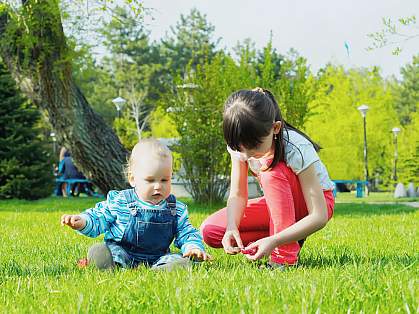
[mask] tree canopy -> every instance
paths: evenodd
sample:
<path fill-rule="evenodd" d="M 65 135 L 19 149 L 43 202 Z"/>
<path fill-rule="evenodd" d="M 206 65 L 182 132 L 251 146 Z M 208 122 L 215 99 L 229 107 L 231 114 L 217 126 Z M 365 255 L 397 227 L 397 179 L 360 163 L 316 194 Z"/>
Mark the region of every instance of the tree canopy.
<path fill-rule="evenodd" d="M 221 199 L 227 187 L 230 167 L 221 132 L 223 103 L 229 94 L 237 89 L 263 87 L 272 91 L 286 120 L 306 132 L 324 148 L 320 154 L 333 179 L 350 179 L 363 178 L 363 144 L 362 119 L 356 108 L 361 104 L 369 104 L 370 110 L 367 115 L 367 134 L 370 172 L 375 188 L 388 189 L 392 184 L 392 169 L 394 162 L 394 145 L 391 129 L 398 125 L 403 129 L 399 136 L 399 178 L 418 182 L 417 169 L 414 161 L 418 153 L 417 115 L 418 99 L 418 56 L 401 69 L 402 80 L 384 79 L 378 67 L 345 69 L 338 65 L 327 64 L 317 73 L 311 72 L 308 60 L 293 49 L 284 53 L 277 51 L 270 40 L 259 50 L 250 39 L 239 42 L 232 52 L 219 48 L 220 39 L 215 38 L 215 28 L 202 13 L 195 9 L 183 15 L 162 40 L 152 41 L 149 30 L 141 17 L 145 10 L 138 1 L 115 2 L 103 0 L 93 2 L 97 5 L 91 9 L 101 18 L 94 20 L 95 42 L 104 50 L 100 57 L 95 51 L 96 47 L 82 36 L 88 17 L 73 10 L 83 1 L 68 2 L 27 0 L 20 7 L 0 4 L 0 53 L 20 89 L 39 109 L 48 120 L 60 143 L 69 147 L 79 168 L 104 191 L 127 186 L 122 170 L 129 150 L 140 137 L 174 137 L 178 139 L 176 158 L 184 165 L 178 174 L 191 184 L 194 197 L 200 201 Z M 118 113 L 112 102 L 118 95 L 128 101 Z M 78 20 L 73 29 L 64 33 L 70 21 Z M 104 18 L 101 12 L 111 12 Z"/>

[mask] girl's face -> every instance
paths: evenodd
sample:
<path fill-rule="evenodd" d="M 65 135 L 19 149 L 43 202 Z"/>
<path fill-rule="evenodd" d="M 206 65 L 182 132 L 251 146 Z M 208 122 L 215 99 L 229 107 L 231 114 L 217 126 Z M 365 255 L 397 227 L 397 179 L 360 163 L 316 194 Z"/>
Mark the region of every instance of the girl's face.
<path fill-rule="evenodd" d="M 161 157 L 148 154 L 135 159 L 132 168 L 132 174 L 130 178 L 130 184 L 134 187 L 137 194 L 142 200 L 150 203 L 156 205 L 169 196 L 171 189 L 172 165 L 172 157 Z"/>
<path fill-rule="evenodd" d="M 274 150 L 273 141 L 273 132 L 270 133 L 270 134 L 262 139 L 262 143 L 258 146 L 252 149 L 248 149 L 242 146 L 240 148 L 240 152 L 245 155 L 247 159 L 252 158 L 258 159 L 264 157 L 266 157 L 272 154 Z"/>
<path fill-rule="evenodd" d="M 242 153 L 248 158 L 246 159 L 252 158 L 257 159 L 269 157 L 273 155 L 274 153 L 275 148 L 274 143 L 274 136 L 278 134 L 280 130 L 281 122 L 278 121 L 273 123 L 273 127 L 271 131 L 268 136 L 262 138 L 262 143 L 258 146 L 254 148 L 250 149 L 248 149 L 242 146 L 240 148 L 241 153 Z"/>

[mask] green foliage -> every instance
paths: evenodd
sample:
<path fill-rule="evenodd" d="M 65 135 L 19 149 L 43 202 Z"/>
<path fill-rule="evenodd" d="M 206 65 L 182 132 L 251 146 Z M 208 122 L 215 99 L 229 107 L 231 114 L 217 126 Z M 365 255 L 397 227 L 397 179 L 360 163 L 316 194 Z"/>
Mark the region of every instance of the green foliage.
<path fill-rule="evenodd" d="M 149 32 L 144 26 L 142 18 L 134 14 L 125 7 L 116 7 L 113 11 L 113 15 L 110 21 L 103 22 L 103 27 L 100 32 L 107 54 L 102 60 L 99 69 L 95 62 L 91 62 L 92 56 L 89 51 L 80 61 L 89 67 L 92 71 L 78 72 L 78 80 L 86 94 L 87 98 L 95 110 L 105 117 L 108 122 L 114 124 L 115 130 L 122 142 L 129 148 L 138 140 L 137 123 L 139 129 L 144 126 L 145 136 L 150 132 L 149 121 L 149 116 L 158 103 L 163 93 L 168 89 L 170 79 L 169 70 L 160 52 L 159 44 L 150 43 Z M 116 111 L 111 101 L 119 95 L 128 101 L 122 109 L 121 120 L 113 122 L 116 116 Z"/>
<path fill-rule="evenodd" d="M 233 84 L 236 66 L 230 57 L 219 54 L 210 62 L 197 66 L 196 71 L 187 81 L 179 80 L 178 93 L 171 106 L 172 118 L 177 127 L 177 131 L 181 137 L 176 150 L 181 154 L 184 171 L 180 173 L 181 178 L 189 183 L 190 191 L 194 199 L 199 202 L 216 202 L 223 199 L 229 183 L 229 166 L 230 162 L 223 138 L 222 131 L 222 120 L 223 104 L 226 98 L 234 88 Z"/>
<path fill-rule="evenodd" d="M 162 40 L 162 53 L 166 56 L 168 64 L 173 74 L 187 75 L 187 69 L 190 68 L 194 69 L 199 65 L 205 64 L 206 61 L 211 59 L 216 53 L 216 49 L 219 39 L 215 40 L 213 38 L 215 28 L 207 20 L 205 15 L 201 13 L 196 9 L 192 9 L 188 15 L 181 14 L 180 20 L 175 27 L 171 27 L 171 34 Z"/>
<path fill-rule="evenodd" d="M 173 120 L 166 112 L 163 107 L 159 106 L 152 113 L 150 119 L 150 125 L 152 136 L 156 138 L 175 138 L 179 137 L 176 126 Z"/>
<path fill-rule="evenodd" d="M 195 160 L 186 162 L 193 180 L 205 178 L 213 182 L 211 187 L 191 182 L 201 191 L 198 199 L 219 199 L 228 177 L 228 167 L 225 163 L 225 149 L 221 135 L 222 105 L 229 94 L 235 90 L 260 86 L 272 90 L 286 120 L 298 128 L 302 128 L 325 148 L 320 154 L 333 178 L 349 179 L 364 178 L 362 120 L 356 107 L 363 102 L 371 106 L 367 119 L 367 127 L 370 177 L 383 188 L 392 186 L 393 149 L 391 127 L 398 126 L 395 110 L 404 129 L 399 136 L 399 178 L 417 181 L 416 159 L 417 155 L 417 122 L 413 122 L 418 106 L 418 56 L 402 69 L 402 82 L 387 83 L 378 75 L 378 69 L 344 71 L 338 67 L 325 67 L 317 77 L 311 74 L 305 58 L 292 49 L 283 56 L 273 47 L 271 39 L 262 49 L 256 49 L 254 43 L 248 39 L 236 45 L 234 59 L 223 51 L 216 50 L 220 39 L 214 39 L 214 26 L 206 20 L 206 16 L 195 9 L 184 15 L 161 42 L 151 42 L 150 32 L 144 24 L 143 17 L 146 11 L 138 0 L 118 2 L 106 0 L 95 1 L 86 6 L 85 0 L 63 1 L 48 0 L 39 4 L 31 1 L 14 11 L 4 4 L 0 5 L 0 14 L 5 12 L 10 21 L 6 35 L 1 38 L 1 49 L 11 52 L 20 51 L 17 61 L 23 69 L 36 68 L 45 60 L 56 62 L 55 66 L 72 66 L 72 72 L 78 85 L 94 109 L 113 127 L 125 146 L 130 149 L 138 140 L 138 128 L 144 126 L 141 136 L 179 138 L 186 146 L 181 155 L 176 151 L 175 158 Z M 394 22 L 388 19 L 384 20 L 385 30 L 374 39 L 385 45 L 391 43 L 390 36 L 397 35 L 398 29 L 412 29 L 416 21 L 415 16 Z M 49 36 L 59 38 L 60 29 L 48 28 L 61 14 L 72 38 L 60 46 L 62 58 L 54 61 L 54 47 Z M 83 44 L 81 34 L 92 27 L 101 30 L 96 34 L 107 50 L 103 59 L 97 59 L 91 45 Z M 128 100 L 118 118 L 112 99 L 119 95 Z M 33 41 L 34 33 L 49 29 L 41 41 Z M 178 89 L 175 85 L 194 84 L 201 87 L 194 89 Z M 54 11 L 47 20 L 39 18 L 46 9 Z M 136 123 L 133 107 L 135 103 L 141 104 Z M 220 157 L 208 159 L 208 146 Z M 216 182 L 220 182 L 222 189 L 215 188 Z M 129 9 L 131 4 L 137 8 L 133 11 Z M 169 107 L 177 111 L 167 113 Z M 208 171 L 219 172 L 208 176 Z M 212 190 L 217 196 L 208 196 Z M 202 157 L 206 149 L 207 157 Z M 211 118 L 207 108 L 211 109 Z M 213 141 L 220 141 L 214 146 Z M 226 176 L 223 180 L 215 179 Z"/>
<path fill-rule="evenodd" d="M 368 161 L 370 179 L 376 177 L 386 185 L 390 183 L 393 158 L 393 149 L 391 129 L 398 123 L 393 107 L 394 97 L 376 70 L 352 70 L 347 73 L 340 67 L 328 66 L 319 73 L 315 96 L 309 105 L 311 114 L 305 126 L 307 133 L 323 147 L 320 156 L 328 169 L 332 179 L 364 179 L 363 138 L 363 121 L 357 107 L 362 104 L 368 104 L 367 123 Z"/>
<path fill-rule="evenodd" d="M 253 43 L 246 39 L 243 43 L 239 43 L 235 49 L 237 56 L 237 63 L 229 62 L 230 81 L 232 86 L 236 89 L 251 89 L 256 87 L 257 85 L 258 76 L 260 75 L 260 69 L 264 67 L 260 65 L 260 61 L 256 60 L 257 51 L 255 48 Z"/>
<path fill-rule="evenodd" d="M 261 78 L 259 84 L 267 87 L 275 81 L 281 78 L 283 72 L 281 72 L 283 63 L 285 61 L 285 57 L 279 54 L 276 49 L 272 45 L 272 33 L 271 38 L 265 47 L 260 51 L 257 59 L 257 63 L 256 67 L 257 75 Z"/>
<path fill-rule="evenodd" d="M 116 133 L 117 133 L 119 138 L 121 142 L 124 146 L 126 148 L 130 151 L 138 141 L 139 139 L 136 130 L 135 122 L 132 120 L 125 117 L 120 117 L 122 118 L 116 118 L 113 125 Z"/>
<path fill-rule="evenodd" d="M 151 102 L 158 97 L 160 84 L 153 84 L 159 74 L 162 64 L 161 60 L 154 55 L 153 47 L 149 41 L 149 31 L 145 28 L 142 20 L 123 8 L 117 7 L 114 11 L 114 15 L 112 19 L 109 23 L 105 23 L 101 32 L 104 38 L 104 44 L 110 54 L 103 62 L 105 67 L 113 74 L 114 86 L 121 91 L 121 95 L 125 97 L 133 90 L 140 92 L 146 91 L 150 94 L 145 102 L 150 106 L 152 106 Z"/>
<path fill-rule="evenodd" d="M 102 42 L 103 38 L 97 35 L 98 30 L 104 21 L 108 21 L 113 18 L 118 7 L 123 7 L 138 19 L 142 19 L 143 15 L 146 13 L 147 9 L 143 7 L 143 1 L 139 0 L 124 0 L 120 1 L 110 0 L 61 0 L 59 4 L 65 33 L 68 38 L 74 38 L 77 45 L 82 45 L 90 44 L 93 46 L 99 46 Z"/>
<path fill-rule="evenodd" d="M 394 46 L 392 53 L 394 55 L 398 55 L 403 51 L 402 47 L 404 43 L 410 40 L 414 40 L 419 36 L 416 25 L 417 21 L 415 14 L 411 16 L 399 18 L 397 21 L 394 21 L 390 18 L 382 18 L 383 25 L 383 29 L 381 30 L 367 35 L 371 40 L 372 45 L 367 48 L 368 51 L 389 46 Z"/>
<path fill-rule="evenodd" d="M 77 57 L 73 59 L 73 75 L 76 83 L 80 88 L 94 111 L 101 115 L 108 124 L 112 126 L 113 120 L 117 117 L 117 112 L 112 101 L 118 94 L 116 84 L 111 72 L 97 61 L 95 59 L 92 53 L 91 47 L 84 45 L 77 48 Z"/>
<path fill-rule="evenodd" d="M 18 66 L 20 72 L 19 76 L 36 80 L 41 80 L 41 71 L 47 67 L 58 73 L 69 73 L 70 69 L 71 59 L 75 56 L 74 51 L 66 44 L 61 25 L 61 19 L 59 7 L 59 1 L 55 0 L 38 1 L 30 0 L 16 8 L 5 5 L 0 12 L 2 22 L 7 21 L 0 39 L 0 44 L 1 54 L 7 57 Z"/>
<path fill-rule="evenodd" d="M 277 96 L 277 100 L 280 107 L 286 120 L 294 126 L 301 129 L 308 117 L 309 111 L 308 103 L 313 99 L 312 91 L 314 79 L 310 73 L 306 59 L 300 56 L 294 51 L 292 50 L 289 57 L 284 59 L 282 63 L 278 79 L 274 83 L 274 92 Z"/>
<path fill-rule="evenodd" d="M 401 125 L 405 125 L 410 123 L 410 116 L 412 112 L 417 112 L 419 107 L 419 54 L 413 57 L 412 63 L 405 66 L 401 68 L 402 80 L 400 84 L 401 85 L 397 85 L 396 94 L 397 96 L 395 104 L 395 108 L 399 117 Z"/>
<path fill-rule="evenodd" d="M 298 55 L 296 51 L 291 49 L 288 56 L 281 56 L 272 46 L 272 41 L 269 41 L 259 54 L 258 59 L 254 58 L 257 52 L 251 42 L 248 40 L 241 44 L 239 43 L 235 50 L 238 56 L 239 67 L 236 71 L 240 72 L 237 76 L 239 82 L 233 82 L 232 86 L 238 86 L 238 88 L 252 88 L 259 86 L 268 89 L 274 94 L 283 115 L 288 122 L 299 128 L 303 127 L 304 123 L 308 116 L 309 112 L 308 104 L 313 96 L 313 89 L 314 79 L 309 70 L 306 59 Z"/>
<path fill-rule="evenodd" d="M 45 197 L 51 194 L 52 190 L 52 167 L 50 161 L 50 152 L 45 143 L 41 139 L 40 130 L 35 127 L 40 119 L 40 115 L 37 109 L 33 105 L 22 98 L 17 90 L 14 82 L 9 74 L 7 73 L 4 65 L 0 62 L 0 198 L 16 198 L 35 199 Z"/>
<path fill-rule="evenodd" d="M 419 184 L 419 162 L 418 164 L 419 156 L 419 110 L 410 115 L 411 123 L 404 128 L 398 136 L 399 148 L 399 158 L 398 181 L 403 183 L 407 185 L 409 182 L 413 182 L 417 188 Z"/>
<path fill-rule="evenodd" d="M 250 89 L 258 85 L 270 89 L 275 94 L 287 120 L 297 126 L 301 126 L 305 120 L 308 112 L 307 104 L 311 97 L 312 79 L 309 74 L 305 59 L 297 56 L 293 59 L 286 59 L 280 56 L 272 47 L 270 41 L 261 54 L 263 59 L 256 60 L 256 52 L 248 41 L 242 45 L 238 44 L 236 51 L 239 60 L 235 61 L 229 56 L 220 51 L 215 57 L 206 59 L 205 63 L 197 66 L 194 71 L 190 68 L 188 76 L 183 80 L 179 79 L 177 96 L 169 108 L 180 136 L 178 151 L 181 155 L 184 172 L 181 177 L 188 182 L 194 199 L 198 201 L 218 201 L 223 199 L 229 180 L 229 156 L 226 152 L 222 131 L 222 119 L 223 105 L 228 96 L 234 91 L 245 88 Z M 173 94 L 169 93 L 167 102 L 169 105 Z"/>

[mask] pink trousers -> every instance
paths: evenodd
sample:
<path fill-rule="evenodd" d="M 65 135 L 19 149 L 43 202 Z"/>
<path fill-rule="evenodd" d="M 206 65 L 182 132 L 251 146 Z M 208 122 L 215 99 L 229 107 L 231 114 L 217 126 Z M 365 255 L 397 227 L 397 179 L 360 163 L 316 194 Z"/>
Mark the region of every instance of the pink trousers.
<path fill-rule="evenodd" d="M 243 243 L 245 246 L 249 243 L 279 232 L 292 225 L 309 214 L 297 175 L 283 162 L 279 162 L 274 168 L 269 171 L 260 172 L 259 176 L 259 180 L 264 192 L 264 197 L 249 200 L 245 209 L 244 214 L 239 226 L 239 230 Z M 227 223 L 227 215 L 226 208 L 223 208 L 208 217 L 202 224 L 200 228 L 205 242 L 210 246 L 216 248 L 222 248 L 221 242 L 225 232 Z M 302 241 L 287 244 L 276 248 L 271 255 L 271 260 L 277 263 L 293 265 L 298 261 L 298 255 L 302 245 Z M 324 196 L 326 201 L 329 219 L 332 217 L 334 208 L 334 199 L 332 191 L 324 191 Z"/>

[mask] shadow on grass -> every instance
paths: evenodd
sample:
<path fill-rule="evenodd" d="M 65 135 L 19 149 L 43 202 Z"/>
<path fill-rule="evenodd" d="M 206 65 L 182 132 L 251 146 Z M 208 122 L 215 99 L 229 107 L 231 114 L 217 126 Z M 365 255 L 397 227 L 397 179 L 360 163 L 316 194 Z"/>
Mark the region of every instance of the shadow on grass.
<path fill-rule="evenodd" d="M 71 198 L 52 197 L 35 201 L 19 200 L 0 200 L 0 212 L 61 212 L 76 213 L 88 208 L 94 207 L 96 203 L 103 201 L 106 199 L 85 197 L 77 198 Z M 401 204 L 382 204 L 352 203 L 339 203 L 335 205 L 335 211 L 334 216 L 363 216 L 384 215 L 407 214 L 416 212 L 419 209 Z M 202 203 L 196 203 L 189 199 L 180 198 L 179 200 L 187 204 L 190 212 L 194 212 L 202 214 L 209 215 L 226 206 L 225 202 L 208 204 Z"/>
<path fill-rule="evenodd" d="M 3 280 L 7 280 L 8 277 L 29 277 L 52 276 L 59 276 L 71 272 L 75 271 L 76 266 L 71 268 L 58 264 L 52 265 L 54 264 L 35 265 L 31 266 L 25 265 L 21 265 L 17 262 L 13 260 L 9 260 L 9 261 L 2 265 L 0 265 L 0 284 Z"/>
<path fill-rule="evenodd" d="M 419 209 L 401 204 L 374 204 L 356 203 L 358 204 L 350 203 L 340 203 L 335 205 L 334 216 L 364 216 L 385 215 L 408 214 L 416 212 Z M 210 204 L 203 204 L 195 203 L 189 199 L 181 199 L 181 201 L 188 205 L 190 212 L 196 212 L 205 214 L 209 215 L 225 207 L 227 205 L 224 203 Z"/>
<path fill-rule="evenodd" d="M 84 197 L 74 197 L 70 198 L 56 197 L 50 197 L 43 199 L 33 201 L 16 199 L 8 200 L 0 200 L 0 212 L 63 212 L 76 213 L 88 208 L 94 207 L 96 203 L 106 200 L 104 198 Z M 185 198 L 179 198 L 180 201 L 186 204 L 191 212 L 196 212 L 210 215 L 212 213 L 226 206 L 226 203 L 211 203 L 213 204 L 197 203 L 193 202 L 193 200 Z"/>
<path fill-rule="evenodd" d="M 413 207 L 400 204 L 367 204 L 363 203 L 359 204 L 341 203 L 335 205 L 334 216 L 361 216 L 384 215 L 406 214 L 415 213 L 418 209 Z"/>
<path fill-rule="evenodd" d="M 361 266 L 366 266 L 373 268 L 381 269 L 388 265 L 394 266 L 402 268 L 400 271 L 412 269 L 413 272 L 418 260 L 418 256 L 410 255 L 363 256 L 360 256 L 350 252 L 348 248 L 348 252 L 340 252 L 333 256 L 309 256 L 300 258 L 297 269 L 323 269 L 352 266 L 356 267 Z M 21 265 L 12 259 L 6 263 L 0 266 L 0 284 L 7 281 L 11 278 L 16 277 L 56 277 L 81 271 L 85 273 L 89 269 L 78 269 L 76 265 L 70 267 L 59 264 L 51 265 L 33 265 L 35 266 Z M 259 268 L 267 262 L 261 261 L 242 263 L 237 263 L 237 261 L 223 260 L 218 259 L 212 262 L 194 266 L 197 269 L 224 271 L 228 273 L 236 268 L 243 270 L 247 268 Z M 228 259 L 233 258 L 229 256 Z"/>
<path fill-rule="evenodd" d="M 94 207 L 96 203 L 100 202 L 105 200 L 105 199 L 90 197 L 76 197 L 72 198 L 54 197 L 47 198 L 33 201 L 25 200 L 20 200 L 16 199 L 8 200 L 0 200 L 0 212 L 57 212 L 68 211 L 69 213 L 78 212 L 84 209 Z"/>
<path fill-rule="evenodd" d="M 206 203 L 197 203 L 190 199 L 185 198 L 181 198 L 178 200 L 184 203 L 188 206 L 189 211 L 208 214 L 209 215 L 225 207 L 226 207 L 226 202 Z"/>

